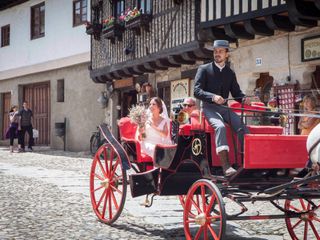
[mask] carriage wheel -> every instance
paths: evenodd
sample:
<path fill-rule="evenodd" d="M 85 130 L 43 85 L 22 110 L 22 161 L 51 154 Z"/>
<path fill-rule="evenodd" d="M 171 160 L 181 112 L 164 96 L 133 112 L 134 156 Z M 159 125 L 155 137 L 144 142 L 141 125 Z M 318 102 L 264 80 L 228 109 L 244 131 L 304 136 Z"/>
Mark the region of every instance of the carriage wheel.
<path fill-rule="evenodd" d="M 289 233 L 292 239 L 295 240 L 320 239 L 320 200 L 314 200 L 297 199 L 293 200 L 285 200 L 285 209 L 298 213 L 304 212 L 299 218 L 294 218 L 286 217 L 285 220 L 287 227 Z"/>
<path fill-rule="evenodd" d="M 178 195 L 179 200 L 182 207 L 184 210 L 185 205 L 186 195 Z"/>
<path fill-rule="evenodd" d="M 199 180 L 193 184 L 189 190 L 185 200 L 184 215 L 183 219 L 184 223 L 184 229 L 187 240 L 194 239 L 223 239 L 225 234 L 226 222 L 226 217 L 225 208 L 222 196 L 217 186 L 208 180 Z"/>
<path fill-rule="evenodd" d="M 108 224 L 112 224 L 120 215 L 123 209 L 125 201 L 127 190 L 127 180 L 126 171 L 122 168 L 120 156 L 119 155 L 110 144 L 105 144 L 100 147 L 96 153 L 93 160 L 91 169 L 90 178 L 90 188 L 91 202 L 95 213 L 101 222 Z"/>

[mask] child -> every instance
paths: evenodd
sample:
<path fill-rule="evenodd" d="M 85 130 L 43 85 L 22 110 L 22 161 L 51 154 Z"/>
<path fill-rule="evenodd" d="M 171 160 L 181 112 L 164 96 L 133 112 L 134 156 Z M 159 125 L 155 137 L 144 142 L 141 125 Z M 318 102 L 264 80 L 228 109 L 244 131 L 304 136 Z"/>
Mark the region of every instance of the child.
<path fill-rule="evenodd" d="M 301 117 L 298 124 L 298 128 L 301 129 L 301 135 L 309 135 L 309 134 L 314 127 L 320 122 L 320 118 L 317 118 L 305 116 L 303 117 Z M 303 105 L 304 113 L 309 114 L 316 114 L 316 99 L 314 96 L 310 95 L 306 95 L 303 99 Z"/>

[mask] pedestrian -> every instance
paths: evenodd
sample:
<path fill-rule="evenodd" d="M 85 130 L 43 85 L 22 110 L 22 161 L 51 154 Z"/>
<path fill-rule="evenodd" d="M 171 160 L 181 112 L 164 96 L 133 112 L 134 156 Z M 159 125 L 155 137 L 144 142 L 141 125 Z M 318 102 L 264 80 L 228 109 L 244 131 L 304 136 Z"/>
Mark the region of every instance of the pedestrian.
<path fill-rule="evenodd" d="M 248 129 L 242 122 L 239 116 L 227 107 L 227 99 L 230 93 L 236 101 L 241 103 L 242 101 L 246 104 L 250 104 L 250 99 L 241 91 L 234 72 L 226 63 L 229 55 L 229 42 L 225 40 L 215 40 L 213 46 L 213 53 L 214 61 L 203 65 L 200 65 L 195 76 L 194 95 L 197 98 L 203 101 L 203 112 L 210 125 L 215 129 L 215 137 L 216 151 L 219 156 L 223 171 L 225 176 L 230 176 L 236 173 L 235 169 L 231 167 L 228 155 L 229 147 L 227 140 L 225 122 L 229 124 L 237 134 L 242 147 L 243 147 L 244 134 L 250 133 Z"/>
<path fill-rule="evenodd" d="M 25 139 L 25 133 L 27 132 L 29 136 L 28 146 L 28 150 L 31 151 L 33 151 L 32 147 L 34 143 L 33 132 L 32 122 L 33 114 L 32 110 L 30 109 L 27 101 L 24 101 L 23 104 L 23 109 L 20 110 L 19 113 L 20 118 L 19 119 L 20 124 L 19 125 L 19 134 L 18 143 L 22 146 L 19 148 L 19 152 L 24 152 L 25 150 L 25 142 L 24 137 Z"/>
<path fill-rule="evenodd" d="M 320 122 L 320 118 L 311 117 L 307 116 L 304 116 L 300 118 L 298 123 L 298 127 L 301 131 L 300 135 L 309 135 L 309 134 L 314 127 Z M 306 95 L 303 99 L 303 103 L 302 101 L 303 107 L 303 113 L 308 114 L 318 114 L 316 107 L 317 106 L 317 102 L 316 98 L 312 95 Z"/>
<path fill-rule="evenodd" d="M 19 116 L 18 107 L 16 106 L 12 106 L 9 112 L 9 115 L 10 125 L 8 129 L 5 137 L 10 139 L 10 151 L 12 154 L 14 147 L 14 139 L 17 138 L 18 134 L 16 133 L 18 132 Z"/>

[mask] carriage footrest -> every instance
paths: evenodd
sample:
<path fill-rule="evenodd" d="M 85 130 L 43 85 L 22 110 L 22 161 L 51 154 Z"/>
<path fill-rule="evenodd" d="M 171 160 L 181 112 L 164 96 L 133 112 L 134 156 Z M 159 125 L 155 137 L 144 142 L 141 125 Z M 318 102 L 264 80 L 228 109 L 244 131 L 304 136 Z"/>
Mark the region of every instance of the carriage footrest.
<path fill-rule="evenodd" d="M 159 168 L 156 168 L 149 171 L 141 173 L 133 174 L 129 176 L 129 180 L 131 191 L 132 197 L 136 197 L 148 194 L 154 193 L 157 191 L 157 187 L 159 172 Z"/>

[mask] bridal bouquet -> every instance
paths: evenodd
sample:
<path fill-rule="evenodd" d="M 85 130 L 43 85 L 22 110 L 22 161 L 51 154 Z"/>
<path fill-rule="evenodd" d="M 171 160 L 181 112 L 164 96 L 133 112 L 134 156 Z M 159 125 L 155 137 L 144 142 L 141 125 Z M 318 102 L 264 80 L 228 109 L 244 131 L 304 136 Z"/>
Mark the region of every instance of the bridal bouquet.
<path fill-rule="evenodd" d="M 129 116 L 131 122 L 137 124 L 140 130 L 144 131 L 145 124 L 147 120 L 148 116 L 147 115 L 147 111 L 145 107 L 143 106 L 136 105 L 130 109 Z M 145 132 L 142 132 L 142 138 L 145 138 L 146 136 Z"/>

